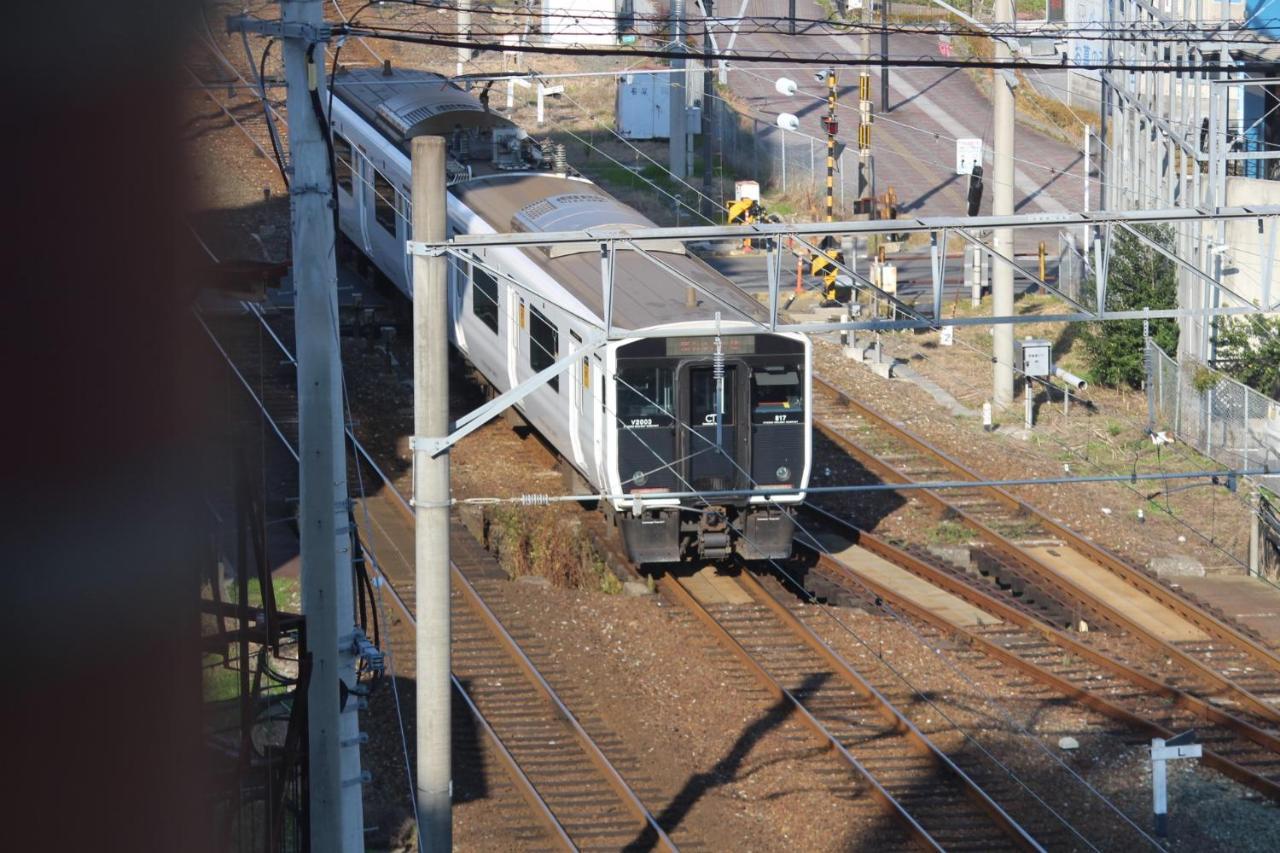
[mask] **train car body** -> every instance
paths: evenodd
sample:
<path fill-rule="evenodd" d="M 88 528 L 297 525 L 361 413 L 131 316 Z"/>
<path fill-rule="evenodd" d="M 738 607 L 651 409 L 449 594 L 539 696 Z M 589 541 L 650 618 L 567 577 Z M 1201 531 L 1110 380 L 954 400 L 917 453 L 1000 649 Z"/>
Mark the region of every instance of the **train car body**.
<path fill-rule="evenodd" d="M 613 327 L 634 336 L 612 340 L 518 402 L 520 412 L 607 501 L 632 559 L 642 563 L 676 560 L 691 554 L 708 559 L 786 557 L 792 552 L 792 507 L 804 500 L 811 460 L 811 345 L 805 335 L 761 333 L 765 308 L 677 243 L 616 252 L 613 267 Z M 358 69 L 337 75 L 331 122 L 341 230 L 399 288 L 410 297 L 410 180 L 409 141 L 416 135 L 437 134 L 449 139 L 448 234 L 564 231 L 598 227 L 653 227 L 653 223 L 582 176 L 575 176 L 507 119 L 488 110 L 483 102 L 434 73 L 404 70 Z M 509 390 L 572 352 L 603 329 L 604 304 L 599 247 L 595 242 L 547 247 L 497 247 L 480 250 L 471 262 L 451 261 L 449 275 L 451 334 L 454 344 L 499 392 Z M 720 337 L 680 333 L 714 321 L 720 313 Z M 705 294 L 691 305 L 686 277 L 698 282 Z"/>

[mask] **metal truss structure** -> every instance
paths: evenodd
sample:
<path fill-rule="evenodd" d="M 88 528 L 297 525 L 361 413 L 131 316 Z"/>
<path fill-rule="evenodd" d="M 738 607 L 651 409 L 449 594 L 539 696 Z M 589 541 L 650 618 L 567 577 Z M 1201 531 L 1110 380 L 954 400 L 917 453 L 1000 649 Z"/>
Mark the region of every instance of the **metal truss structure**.
<path fill-rule="evenodd" d="M 1218 316 L 1280 310 L 1280 294 L 1273 302 L 1268 275 L 1262 305 L 1215 303 L 1209 307 L 1118 311 L 1108 309 L 1107 275 L 1112 231 L 1124 228 L 1181 266 L 1196 269 L 1190 262 L 1136 230 L 1135 225 L 1155 223 L 1196 224 L 1248 220 L 1274 223 L 1280 216 L 1280 205 L 1202 210 L 1178 209 L 972 217 L 943 217 L 845 222 L 637 229 L 612 227 L 560 232 L 528 232 L 460 235 L 443 242 L 407 241 L 407 254 L 436 257 L 447 255 L 480 268 L 518 290 L 530 292 L 526 284 L 488 262 L 479 250 L 508 247 L 532 248 L 568 244 L 596 244 L 599 248 L 603 318 L 579 317 L 599 330 L 570 352 L 516 386 L 459 420 L 450 436 L 427 440 L 424 450 L 435 457 L 502 411 L 610 341 L 644 337 L 718 335 L 722 326 L 713 322 L 656 329 L 620 328 L 614 325 L 614 262 L 619 251 L 635 251 L 723 309 L 723 321 L 752 324 L 760 331 L 817 333 L 837 331 L 939 329 L 946 264 L 945 246 L 952 235 L 978 246 L 995 263 L 1009 264 L 1016 273 L 1063 300 L 1066 313 L 948 318 L 945 324 L 957 326 Z M 896 309 L 892 319 L 846 319 L 829 322 L 783 322 L 778 311 L 781 290 L 784 246 L 798 246 L 816 254 L 824 236 L 929 233 L 933 316 L 924 316 L 844 261 L 835 265 L 852 278 L 855 287 Z M 645 247 L 652 243 L 725 241 L 739 245 L 745 239 L 764 243 L 768 270 L 768 320 L 762 320 L 724 301 L 694 278 L 682 274 Z M 1073 227 L 1094 233 L 1095 287 L 1090 304 L 1070 297 L 985 242 L 979 233 L 992 228 Z M 1215 291 L 1226 290 L 1213 279 L 1207 279 Z M 1228 299 L 1241 300 L 1239 295 L 1226 291 Z"/>
<path fill-rule="evenodd" d="M 1155 207 L 1218 208 L 1241 200 L 1228 197 L 1228 178 L 1246 175 L 1280 177 L 1280 149 L 1246 144 L 1251 129 L 1244 124 L 1245 98 L 1260 94 L 1274 101 L 1275 76 L 1264 78 L 1225 69 L 1247 52 L 1265 51 L 1265 44 L 1201 42 L 1189 34 L 1184 41 L 1155 42 L 1141 39 L 1107 43 L 1107 56 L 1142 70 L 1098 72 L 1103 90 L 1103 112 L 1113 120 L 1104 175 L 1104 205 L 1111 210 Z M 1218 286 L 1230 269 L 1224 261 L 1229 239 L 1224 221 L 1215 221 L 1209 228 L 1178 222 L 1174 250 L 1181 260 L 1179 274 L 1179 305 L 1209 309 L 1221 304 L 1225 292 Z M 1206 4 L 1201 0 L 1112 0 L 1107 4 L 1109 29 L 1119 30 L 1175 28 L 1187 20 L 1203 20 Z M 1214 355 L 1212 311 L 1185 318 L 1179 345 L 1180 354 L 1209 362 Z M 1275 227 L 1257 239 L 1265 290 L 1276 251 Z"/>
<path fill-rule="evenodd" d="M 565 244 L 595 243 L 599 245 L 604 316 L 599 324 L 602 340 L 669 335 L 716 334 L 716 326 L 683 327 L 677 332 L 617 328 L 613 321 L 613 261 L 618 251 L 636 251 L 716 303 L 721 302 L 697 280 L 681 275 L 644 247 L 654 242 L 763 241 L 769 273 L 769 319 L 764 322 L 723 303 L 726 320 L 749 322 L 765 331 L 826 332 L 845 330 L 897 330 L 938 328 L 946 263 L 945 246 L 952 235 L 979 246 L 994 262 L 1013 266 L 1014 272 L 1062 299 L 1067 312 L 1051 314 L 949 318 L 947 325 L 990 325 L 1177 317 L 1204 317 L 1280 310 L 1280 294 L 1272 294 L 1269 266 L 1262 287 L 1263 297 L 1256 305 L 1221 285 L 1219 279 L 1202 272 L 1196 263 L 1134 231 L 1137 224 L 1166 223 L 1203 229 L 1205 224 L 1254 219 L 1260 227 L 1280 217 L 1280 204 L 1196 209 L 1183 208 L 1082 213 L 1050 213 L 1006 216 L 950 217 L 816 223 L 633 229 L 603 228 L 573 231 L 462 235 L 441 243 L 407 242 L 407 252 L 420 255 L 448 254 L 488 270 L 520 290 L 525 285 L 484 262 L 475 250 L 504 247 L 542 247 Z M 896 309 L 894 319 L 851 319 L 829 322 L 790 323 L 779 320 L 783 245 L 799 246 L 816 253 L 822 236 L 888 234 L 928 233 L 930 237 L 933 315 L 924 316 L 847 263 L 836 263 L 857 287 Z M 1192 270 L 1216 296 L 1211 304 L 1180 308 L 1118 311 L 1108 309 L 1107 270 L 1113 229 L 1128 229 L 1181 266 Z M 1073 299 L 1021 266 L 1015 259 L 989 248 L 980 233 L 996 227 L 1021 228 L 1083 227 L 1094 234 L 1095 288 L 1090 299 Z M 543 372 L 554 376 L 556 365 Z"/>

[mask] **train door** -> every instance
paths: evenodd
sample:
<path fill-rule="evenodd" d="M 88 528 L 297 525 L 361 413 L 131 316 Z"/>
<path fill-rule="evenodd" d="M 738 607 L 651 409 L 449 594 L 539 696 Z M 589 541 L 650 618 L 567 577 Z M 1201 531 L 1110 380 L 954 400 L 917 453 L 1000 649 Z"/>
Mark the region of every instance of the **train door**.
<path fill-rule="evenodd" d="M 582 447 L 582 430 L 584 406 L 588 396 L 589 372 L 588 357 L 581 357 L 578 362 L 563 375 L 569 380 L 571 387 L 569 413 L 569 429 L 575 466 L 580 470 L 586 470 Z M 580 348 L 582 341 L 581 336 L 571 329 L 569 333 L 571 341 L 569 350 Z"/>
<path fill-rule="evenodd" d="M 406 293 L 412 295 L 413 285 L 413 272 L 412 267 L 414 256 L 404 250 L 405 243 L 412 239 L 412 224 L 413 220 L 412 203 L 409 196 L 405 195 L 398 198 L 401 215 L 397 217 L 398 235 L 398 243 L 400 248 Z"/>
<path fill-rule="evenodd" d="M 606 391 L 603 361 L 599 354 L 594 354 L 584 364 L 584 369 L 596 384 L 594 392 L 595 405 L 591 405 L 592 415 L 594 463 L 598 486 L 603 491 L 608 481 L 606 474 L 604 436 L 605 424 L 615 422 L 606 416 L 605 407 Z"/>
<path fill-rule="evenodd" d="M 334 157 L 334 173 L 337 186 L 340 223 L 343 230 L 353 242 L 363 248 L 363 234 L 359 221 L 359 189 L 360 181 L 358 176 L 359 160 L 358 154 L 351 143 L 336 127 L 333 135 Z"/>
<path fill-rule="evenodd" d="M 509 333 L 507 339 L 507 361 L 509 388 L 513 388 L 519 384 L 518 369 L 520 354 L 522 347 L 522 337 L 526 322 L 525 318 L 526 306 L 524 298 L 517 295 L 514 289 L 509 289 L 508 312 L 507 320 Z"/>
<path fill-rule="evenodd" d="M 356 216 L 358 221 L 359 245 L 366 256 L 370 256 L 372 252 L 369 229 L 368 213 L 371 179 L 373 166 L 357 145 L 356 150 L 353 154 L 354 159 L 356 186 L 353 194 L 356 204 Z"/>
<path fill-rule="evenodd" d="M 750 470 L 748 437 L 749 423 L 744 410 L 745 395 L 739 386 L 746 371 L 745 365 L 730 363 L 725 366 L 722 401 L 718 383 L 711 364 L 688 364 L 681 368 L 678 387 L 682 389 L 679 402 L 679 420 L 689 428 L 680 430 L 677 446 L 683 477 L 691 489 L 697 491 L 715 491 L 750 487 L 744 472 Z"/>

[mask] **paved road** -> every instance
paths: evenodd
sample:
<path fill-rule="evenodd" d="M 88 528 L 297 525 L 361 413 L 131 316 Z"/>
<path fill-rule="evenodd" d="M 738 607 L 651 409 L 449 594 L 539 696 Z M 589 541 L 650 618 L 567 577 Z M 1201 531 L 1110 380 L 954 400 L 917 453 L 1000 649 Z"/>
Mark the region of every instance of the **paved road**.
<path fill-rule="evenodd" d="M 889 71 L 890 112 L 880 114 L 878 68 L 872 71 L 872 92 L 876 110 L 872 141 L 878 192 L 890 186 L 896 190 L 903 215 L 962 215 L 967 179 L 954 174 L 954 137 L 985 138 L 987 186 L 982 207 L 983 214 L 991 211 L 992 106 L 963 69 L 913 68 Z M 1082 153 L 1019 124 L 1015 137 L 1015 213 L 1050 212 L 1079 209 L 1083 199 Z M 745 62 L 731 67 L 727 84 L 755 116 L 772 123 L 780 112 L 791 112 L 800 119 L 800 131 L 822 138 L 820 118 L 825 111 L 825 87 L 813 81 L 814 66 L 768 66 L 768 70 L 757 70 L 759 64 Z M 861 55 L 861 36 L 833 35 L 793 37 L 776 34 L 745 34 L 738 36 L 734 49 L 749 51 L 782 51 L 817 56 L 825 52 L 840 55 Z M 841 139 L 855 149 L 858 117 L 857 71 L 849 67 L 841 71 L 840 104 Z M 891 35 L 889 49 L 890 56 L 940 57 L 936 36 Z M 786 16 L 787 0 L 749 0 L 746 14 Z M 774 82 L 783 75 L 797 81 L 801 92 L 788 98 L 775 92 Z M 799 17 L 824 17 L 814 0 L 795 0 Z M 1043 238 L 1028 234 L 1018 241 L 1019 248 Z M 872 53 L 879 52 L 877 35 L 872 40 Z"/>

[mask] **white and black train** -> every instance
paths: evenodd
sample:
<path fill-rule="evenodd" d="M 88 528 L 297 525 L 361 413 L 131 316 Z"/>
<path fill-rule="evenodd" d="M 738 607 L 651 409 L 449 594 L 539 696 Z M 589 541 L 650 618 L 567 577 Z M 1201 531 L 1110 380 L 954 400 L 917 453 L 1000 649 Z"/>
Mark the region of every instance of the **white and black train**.
<path fill-rule="evenodd" d="M 759 333 L 768 314 L 758 302 L 675 242 L 615 252 L 612 327 L 639 336 L 613 340 L 519 402 L 520 412 L 608 502 L 632 560 L 643 563 L 673 561 L 684 557 L 765 559 L 791 555 L 794 505 L 803 501 L 811 464 L 811 344 L 803 335 Z M 410 295 L 409 140 L 430 133 L 448 138 L 448 226 L 450 235 L 654 227 L 651 221 L 567 168 L 562 151 L 549 151 L 478 98 L 435 73 L 375 67 L 338 73 L 331 119 L 342 230 L 396 286 Z M 500 391 L 509 390 L 601 333 L 604 302 L 598 244 L 490 248 L 479 251 L 475 263 L 452 263 L 450 270 L 451 331 L 456 348 Z M 712 337 L 678 334 L 712 322 L 718 310 L 722 318 L 719 352 Z M 683 276 L 695 280 L 704 291 L 693 301 Z"/>

